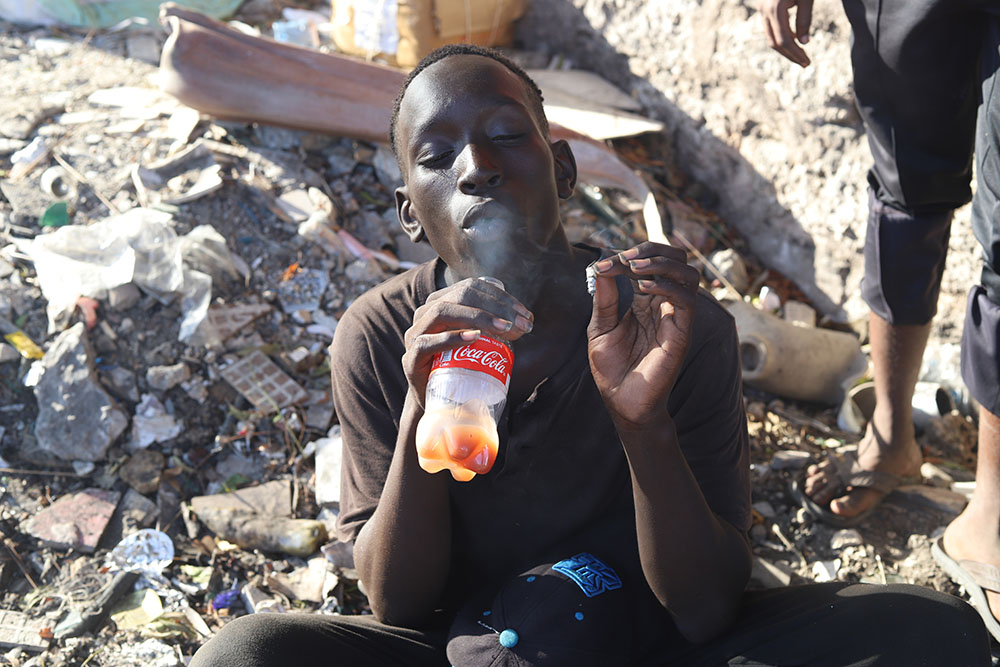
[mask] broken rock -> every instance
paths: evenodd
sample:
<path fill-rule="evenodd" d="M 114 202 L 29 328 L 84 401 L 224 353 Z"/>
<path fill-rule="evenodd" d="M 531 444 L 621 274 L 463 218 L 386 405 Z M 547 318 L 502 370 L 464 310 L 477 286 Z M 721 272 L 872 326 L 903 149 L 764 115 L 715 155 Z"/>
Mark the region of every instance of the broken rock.
<path fill-rule="evenodd" d="M 85 334 L 85 325 L 81 322 L 62 332 L 42 358 L 43 374 L 34 390 L 39 410 L 35 428 L 35 435 L 40 449 L 60 459 L 95 461 L 102 459 L 107 449 L 127 427 L 128 421 L 125 413 L 99 383 L 94 368 L 93 355 Z"/>
<path fill-rule="evenodd" d="M 146 377 L 147 382 L 152 388 L 162 392 L 167 391 L 190 377 L 190 370 L 184 362 L 180 362 L 169 366 L 157 366 L 151 367 L 147 370 Z"/>
<path fill-rule="evenodd" d="M 165 462 L 165 458 L 160 452 L 149 450 L 138 450 L 122 467 L 120 473 L 121 478 L 140 494 L 149 494 L 155 492 L 158 487 Z"/>
<path fill-rule="evenodd" d="M 118 492 L 94 488 L 89 488 L 79 492 L 63 496 L 28 520 L 26 527 L 28 533 L 54 548 L 61 549 L 73 549 L 91 554 L 97 546 L 99 540 L 114 511 L 120 497 Z"/>

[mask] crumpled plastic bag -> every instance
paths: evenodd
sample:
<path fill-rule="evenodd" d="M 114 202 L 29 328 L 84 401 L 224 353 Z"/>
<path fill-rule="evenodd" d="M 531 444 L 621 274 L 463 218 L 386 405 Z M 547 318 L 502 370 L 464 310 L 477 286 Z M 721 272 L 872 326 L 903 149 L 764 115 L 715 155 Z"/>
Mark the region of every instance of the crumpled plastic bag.
<path fill-rule="evenodd" d="M 59 25 L 71 27 L 98 28 L 110 27 L 130 18 L 143 18 L 156 25 L 162 0 L 0 0 L 0 18 L 13 23 L 37 25 Z M 236 12 L 243 0 L 183 0 L 182 4 L 188 8 L 215 18 L 225 18 Z"/>
<path fill-rule="evenodd" d="M 223 239 L 210 225 L 202 225 L 179 238 L 171 225 L 172 215 L 152 209 L 135 208 L 87 226 L 71 225 L 32 239 L 13 239 L 19 250 L 29 256 L 35 266 L 40 288 L 48 303 L 49 334 L 65 329 L 79 296 L 101 298 L 109 289 L 131 282 L 167 303 L 179 295 L 182 317 L 178 339 L 193 344 L 208 344 L 212 342 L 211 332 L 195 336 L 205 321 L 211 300 L 212 276 L 194 268 L 210 266 L 213 261 L 226 272 L 239 274 L 235 267 L 237 258 L 230 255 Z"/>

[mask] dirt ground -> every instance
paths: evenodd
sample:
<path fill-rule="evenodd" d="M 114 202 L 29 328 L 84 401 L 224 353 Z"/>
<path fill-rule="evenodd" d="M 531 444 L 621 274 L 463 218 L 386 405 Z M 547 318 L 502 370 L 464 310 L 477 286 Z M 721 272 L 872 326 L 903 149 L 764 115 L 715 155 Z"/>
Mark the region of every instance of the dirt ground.
<path fill-rule="evenodd" d="M 304 558 L 228 546 L 184 509 L 189 499 L 277 480 L 293 480 L 295 517 L 331 519 L 317 501 L 315 459 L 307 444 L 325 436 L 332 419 L 309 420 L 298 407 L 264 415 L 219 375 L 222 362 L 259 350 L 272 357 L 304 389 L 320 401 L 330 386 L 321 321 L 281 312 L 281 286 L 303 269 L 318 269 L 331 277 L 317 309 L 335 319 L 362 292 L 389 274 L 352 257 L 344 258 L 301 236 L 276 201 L 284 194 L 316 185 L 334 201 L 340 226 L 367 247 L 405 258 L 420 250 L 406 247 L 393 222 L 391 179 L 377 161 L 377 147 L 353 140 L 201 118 L 179 146 L 209 139 L 222 176 L 222 187 L 193 201 L 166 207 L 178 236 L 210 223 L 248 270 L 244 277 L 219 276 L 212 285 L 214 304 L 261 303 L 274 307 L 218 351 L 178 342 L 182 304 L 145 295 L 126 306 L 98 298 L 97 325 L 88 331 L 99 379 L 109 387 L 116 368 L 131 372 L 135 392 L 119 386 L 109 390 L 132 418 L 142 393 L 155 393 L 182 427 L 180 433 L 148 448 L 164 457 L 154 484 L 142 492 L 156 507 L 149 523 L 174 541 L 175 556 L 150 586 L 161 594 L 165 615 L 123 631 L 113 621 L 82 637 L 53 641 L 46 653 L 4 647 L 0 665 L 183 665 L 211 631 L 248 610 L 242 598 L 219 603 L 226 593 L 252 582 L 287 608 L 322 613 L 363 613 L 367 606 L 349 562 L 327 555 L 336 580 L 319 601 L 299 599 L 274 584 L 273 574 L 300 572 Z M 176 107 L 166 100 L 162 111 L 136 116 L 131 108 L 95 103 L 93 92 L 126 87 L 155 90 L 155 53 L 164 36 L 153 30 L 83 32 L 24 28 L 0 23 L 0 79 L 7 88 L 0 100 L 0 177 L 11 183 L 11 154 L 41 135 L 52 153 L 0 202 L 0 270 L 0 306 L 9 305 L 5 317 L 46 350 L 53 342 L 35 268 L 8 244 L 43 233 L 38 217 L 52 202 L 38 193 L 38 176 L 59 157 L 82 178 L 70 211 L 72 224 L 92 224 L 139 203 L 131 168 L 164 158 L 179 147 L 168 126 Z M 960 595 L 930 557 L 929 542 L 957 511 L 955 496 L 894 495 L 854 533 L 845 534 L 809 519 L 792 498 L 788 488 L 806 461 L 787 460 L 780 452 L 809 452 L 814 460 L 857 442 L 857 435 L 838 430 L 837 409 L 785 400 L 747 387 L 755 524 L 750 534 L 759 564 L 752 587 L 835 579 L 878 583 L 909 582 Z M 0 609 L 20 612 L 51 630 L 71 610 L 85 608 L 109 578 L 105 559 L 122 535 L 105 535 L 93 553 L 53 548 L 27 532 L 28 520 L 65 495 L 92 487 L 121 491 L 137 487 L 122 471 L 136 454 L 121 436 L 95 464 L 73 466 L 39 451 L 34 431 L 40 408 L 28 379 L 33 363 L 24 357 L 0 363 L 0 512 L 4 549 L 0 551 Z M 755 298 L 764 284 L 784 299 L 809 297 L 778 270 L 766 267 L 752 252 L 752 243 L 703 196 L 712 188 L 687 172 L 674 136 L 664 134 L 615 141 L 620 157 L 643 173 L 665 206 L 684 218 L 687 230 L 699 230 L 702 252 L 732 247 L 744 258 Z M 604 192 L 610 213 L 582 195 L 567 202 L 562 212 L 571 238 L 616 248 L 643 237 L 636 205 L 619 192 Z M 976 425 L 970 416 L 958 412 L 929 419 L 919 436 L 926 457 L 947 477 L 939 486 L 973 479 Z M 205 392 L 178 386 L 157 393 L 149 386 L 148 369 L 184 362 Z M 840 158 L 846 173 L 863 173 L 864 152 L 847 149 Z M 934 344 L 955 343 L 954 313 L 948 309 Z M 242 20 L 265 27 L 274 14 L 247 11 Z M 774 180 L 779 191 L 792 196 L 802 184 Z M 548 61 L 548 53 L 515 53 L 526 62 Z M 831 19 L 820 26 L 834 33 L 844 28 Z M 87 321 L 85 308 L 75 311 L 72 322 Z M 724 92 L 707 88 L 707 96 L 725 98 Z M 306 363 L 290 353 L 305 348 Z M 937 489 L 928 477 L 922 488 Z"/>

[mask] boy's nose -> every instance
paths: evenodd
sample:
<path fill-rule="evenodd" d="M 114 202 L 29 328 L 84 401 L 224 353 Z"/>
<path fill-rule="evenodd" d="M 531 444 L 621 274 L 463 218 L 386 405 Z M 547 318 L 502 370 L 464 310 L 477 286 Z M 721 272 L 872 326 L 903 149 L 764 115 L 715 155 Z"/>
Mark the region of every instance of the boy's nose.
<path fill-rule="evenodd" d="M 469 144 L 460 157 L 458 185 L 461 191 L 466 194 L 477 194 L 486 189 L 494 188 L 500 185 L 502 181 L 501 171 L 498 165 L 485 150 Z"/>

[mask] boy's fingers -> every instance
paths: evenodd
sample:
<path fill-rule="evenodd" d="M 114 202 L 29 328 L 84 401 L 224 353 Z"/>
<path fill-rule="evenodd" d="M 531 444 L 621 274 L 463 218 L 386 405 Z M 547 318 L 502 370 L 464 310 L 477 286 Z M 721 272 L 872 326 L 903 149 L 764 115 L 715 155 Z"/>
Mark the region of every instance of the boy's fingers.
<path fill-rule="evenodd" d="M 420 307 L 415 314 L 413 324 L 403 337 L 407 344 L 415 337 L 422 334 L 467 329 L 479 329 L 487 335 L 500 337 L 509 340 L 516 340 L 533 329 L 533 322 L 513 310 L 509 310 L 505 313 L 507 317 L 500 316 L 493 312 L 469 305 L 439 300 Z"/>
<path fill-rule="evenodd" d="M 414 361 L 445 351 L 457 348 L 476 340 L 483 334 L 477 330 L 463 330 L 459 331 L 450 331 L 438 333 L 425 333 L 414 338 L 407 353 L 411 353 Z"/>
<path fill-rule="evenodd" d="M 519 316 L 529 321 L 534 321 L 533 313 L 514 297 L 503 289 L 492 283 L 478 278 L 473 278 L 461 281 L 431 294 L 424 305 L 432 305 L 439 302 L 450 302 L 472 306 L 491 313 L 506 320 L 513 321 Z"/>
<path fill-rule="evenodd" d="M 662 297 L 671 304 L 675 310 L 689 309 L 694 307 L 695 296 L 692 290 L 673 281 L 652 277 L 638 280 L 639 291 L 645 295 Z"/>
<path fill-rule="evenodd" d="M 629 261 L 629 269 L 634 279 L 656 278 L 669 280 L 687 289 L 696 289 L 700 282 L 700 275 L 697 269 L 685 263 L 660 257 L 640 258 Z"/>
<path fill-rule="evenodd" d="M 605 333 L 616 327 L 618 323 L 618 292 L 614 278 L 598 274 L 596 278 L 591 321 L 588 328 L 589 336 L 592 339 Z"/>
<path fill-rule="evenodd" d="M 798 0 L 796 12 L 796 35 L 800 43 L 804 44 L 808 42 L 808 36 L 811 23 L 813 4 L 813 0 Z"/>

